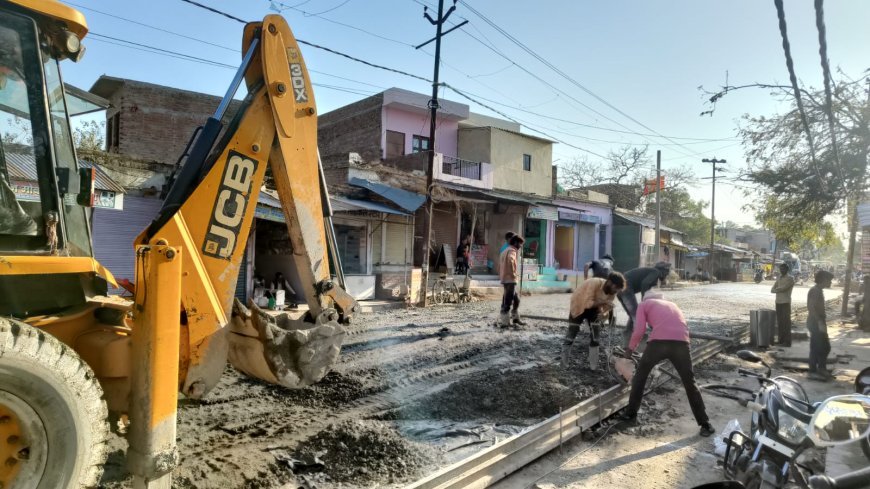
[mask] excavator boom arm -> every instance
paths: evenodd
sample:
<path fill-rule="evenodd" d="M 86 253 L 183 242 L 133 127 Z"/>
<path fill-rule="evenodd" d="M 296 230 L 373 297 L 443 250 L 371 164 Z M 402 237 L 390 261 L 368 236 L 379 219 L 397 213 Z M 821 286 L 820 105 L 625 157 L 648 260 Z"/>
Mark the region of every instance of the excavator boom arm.
<path fill-rule="evenodd" d="M 216 383 L 228 354 L 235 367 L 264 380 L 293 387 L 310 384 L 323 375 L 304 378 L 299 359 L 287 359 L 312 345 L 314 339 L 299 339 L 320 327 L 316 336 L 325 334 L 322 327 L 328 325 L 333 342 L 324 346 L 328 353 L 313 352 L 315 363 L 322 366 L 336 361 L 343 331 L 339 323 L 349 322 L 357 307 L 355 301 L 331 277 L 329 259 L 328 211 L 323 204 L 326 195 L 317 149 L 317 114 L 312 87 L 301 52 L 284 18 L 272 15 L 245 27 L 243 63 L 215 115 L 205 125 L 166 198 L 163 208 L 151 226 L 136 240 L 139 245 L 166 244 L 180 248 L 183 259 L 181 280 L 182 338 L 180 378 L 182 393 L 200 398 Z M 282 207 L 293 252 L 292 257 L 308 306 L 307 315 L 274 327 L 266 316 L 232 303 L 239 270 L 267 167 L 271 172 Z M 250 92 L 225 130 L 220 121 L 239 84 L 244 80 Z M 288 330 L 296 340 L 292 345 L 275 346 Z"/>

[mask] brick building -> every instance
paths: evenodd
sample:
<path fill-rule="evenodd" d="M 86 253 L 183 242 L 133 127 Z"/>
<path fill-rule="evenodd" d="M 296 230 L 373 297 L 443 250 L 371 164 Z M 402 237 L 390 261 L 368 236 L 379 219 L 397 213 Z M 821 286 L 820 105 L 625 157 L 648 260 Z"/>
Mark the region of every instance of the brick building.
<path fill-rule="evenodd" d="M 100 159 L 106 163 L 108 173 L 118 175 L 135 196 L 131 198 L 129 208 L 112 222 L 112 228 L 121 231 L 105 241 L 109 245 L 103 256 L 119 256 L 119 262 L 126 260 L 126 252 L 138 232 L 149 224 L 160 208 L 159 191 L 197 128 L 205 123 L 220 103 L 220 97 L 133 80 L 103 75 L 90 90 L 111 103 L 106 113 L 106 138 L 108 154 Z M 359 300 L 374 296 L 376 286 L 373 271 L 373 258 L 391 265 L 405 254 L 404 242 L 411 241 L 412 212 L 355 198 L 365 196 L 365 191 L 360 189 L 349 196 L 345 185 L 330 189 L 335 216 L 336 233 L 339 239 L 339 253 L 345 266 L 349 289 Z M 284 273 L 297 290 L 302 290 L 289 256 L 289 244 L 280 203 L 272 193 L 261 193 L 256 209 L 254 227 L 246 244 L 247 248 L 241 268 L 237 296 L 243 299 L 251 294 L 251 278 L 255 273 L 270 279 L 278 270 Z M 384 293 L 392 296 L 403 290 L 407 292 L 413 290 L 410 273 L 401 273 L 392 280 L 397 285 Z M 238 111 L 241 101 L 233 100 L 224 118 L 225 124 Z M 403 248 L 401 253 L 385 248 L 382 243 L 398 243 Z"/>
<path fill-rule="evenodd" d="M 195 129 L 204 123 L 214 112 L 220 101 L 220 97 L 133 80 L 119 78 L 103 75 L 91 87 L 90 92 L 109 100 L 110 104 L 106 114 L 106 139 L 107 151 L 118 153 L 138 159 L 174 165 L 183 151 Z M 227 113 L 232 115 L 238 107 L 241 101 L 234 101 Z"/>

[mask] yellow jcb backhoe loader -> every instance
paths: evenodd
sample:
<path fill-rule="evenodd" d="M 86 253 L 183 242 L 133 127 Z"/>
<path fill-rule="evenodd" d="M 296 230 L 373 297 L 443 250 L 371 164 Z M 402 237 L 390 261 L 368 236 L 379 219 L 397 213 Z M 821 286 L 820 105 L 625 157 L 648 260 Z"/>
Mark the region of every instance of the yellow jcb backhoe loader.
<path fill-rule="evenodd" d="M 320 381 L 338 358 L 345 325 L 357 310 L 357 303 L 346 293 L 335 246 L 329 201 L 317 150 L 317 115 L 310 79 L 298 45 L 282 16 L 271 15 L 244 27 L 241 65 L 219 107 L 199 132 L 174 180 L 156 220 L 135 239 L 136 262 L 135 291 L 133 303 L 105 296 L 114 277 L 94 259 L 87 210 L 93 199 L 93 169 L 78 168 L 58 62 L 81 59 L 87 26 L 81 13 L 53 0 L 0 0 L 0 128 L 25 127 L 26 142 L 0 144 L 0 488 L 77 488 L 97 485 L 105 459 L 110 413 L 129 415 L 128 464 L 136 487 L 168 488 L 178 457 L 175 444 L 177 395 L 200 399 L 217 383 L 227 361 L 250 376 L 294 389 Z M 274 321 L 254 306 L 249 309 L 232 298 L 242 256 L 268 166 L 280 197 L 297 270 L 303 284 L 309 310 L 302 318 Z M 11 187 L 6 155 L 13 150 L 38 175 L 38 201 L 17 199 Z M 239 110 L 225 126 L 220 122 L 242 82 L 248 92 Z M 330 248 L 336 276 L 330 274 Z"/>

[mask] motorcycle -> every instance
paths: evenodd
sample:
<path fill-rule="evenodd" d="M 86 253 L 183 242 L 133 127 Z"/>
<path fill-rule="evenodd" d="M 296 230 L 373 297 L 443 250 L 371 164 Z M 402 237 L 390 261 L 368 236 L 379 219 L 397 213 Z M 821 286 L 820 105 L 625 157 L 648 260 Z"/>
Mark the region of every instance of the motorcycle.
<path fill-rule="evenodd" d="M 866 440 L 870 433 L 870 396 L 852 394 L 831 397 L 816 406 L 807 428 L 806 436 L 799 448 L 799 453 L 808 448 L 818 449 L 851 443 L 859 440 Z M 811 476 L 800 486 L 811 489 L 858 489 L 870 486 L 870 466 L 834 478 L 820 473 Z M 696 486 L 694 489 L 742 489 L 748 486 L 738 481 L 730 480 Z"/>
<path fill-rule="evenodd" d="M 805 488 L 807 476 L 820 472 L 821 461 L 816 453 L 805 446 L 809 424 L 817 406 L 810 402 L 805 391 L 796 380 L 783 376 L 771 378 L 771 368 L 756 353 L 742 349 L 736 353 L 741 360 L 763 364 L 767 373 L 761 374 L 742 368 L 737 369 L 739 375 L 757 378 L 759 385 L 757 390 L 734 386 L 720 385 L 706 385 L 703 389 L 716 395 L 736 400 L 752 412 L 749 433 L 735 429 L 726 439 L 726 447 L 723 465 L 724 474 L 727 479 L 739 482 L 749 489 L 771 488 L 783 488 L 790 482 L 795 482 Z"/>
<path fill-rule="evenodd" d="M 867 367 L 860 372 L 856 377 L 855 382 L 855 392 L 870 397 L 870 367 Z M 861 440 L 861 447 L 868 461 L 870 461 L 870 435 L 869 435 Z"/>
<path fill-rule="evenodd" d="M 762 270 L 758 270 L 757 269 L 754 275 L 754 281 L 756 284 L 760 283 L 764 279 L 764 275 Z"/>

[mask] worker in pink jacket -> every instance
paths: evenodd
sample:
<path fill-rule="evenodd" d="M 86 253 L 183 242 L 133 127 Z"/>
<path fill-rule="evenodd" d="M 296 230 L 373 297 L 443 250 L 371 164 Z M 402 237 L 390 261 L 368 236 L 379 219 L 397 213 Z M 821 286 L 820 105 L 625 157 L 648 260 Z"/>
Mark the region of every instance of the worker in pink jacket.
<path fill-rule="evenodd" d="M 641 403 L 647 379 L 652 369 L 663 360 L 670 360 L 681 378 L 694 416 L 700 428 L 700 435 L 706 437 L 713 434 L 714 430 L 709 421 L 700 391 L 694 377 L 689 342 L 690 338 L 687 324 L 683 314 L 676 304 L 665 299 L 659 291 L 649 291 L 637 309 L 633 332 L 625 355 L 630 358 L 631 354 L 638 346 L 646 330 L 647 323 L 652 328 L 647 344 L 633 378 L 629 404 L 621 416 L 622 420 L 636 424 L 636 416 Z"/>

